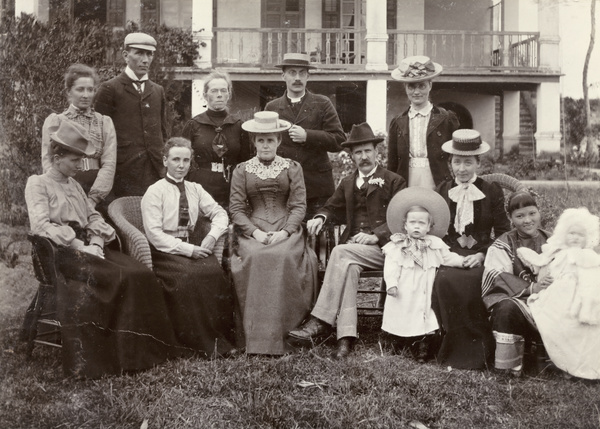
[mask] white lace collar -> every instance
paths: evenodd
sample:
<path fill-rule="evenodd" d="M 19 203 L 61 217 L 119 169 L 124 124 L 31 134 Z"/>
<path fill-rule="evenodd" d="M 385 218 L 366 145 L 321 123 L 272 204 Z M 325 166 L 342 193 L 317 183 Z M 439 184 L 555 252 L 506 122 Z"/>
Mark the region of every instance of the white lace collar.
<path fill-rule="evenodd" d="M 268 165 L 266 165 L 259 161 L 258 157 L 255 157 L 246 162 L 245 169 L 246 172 L 254 174 L 258 177 L 263 180 L 269 179 L 273 179 L 277 178 L 282 171 L 289 168 L 290 164 L 289 160 L 278 156 L 276 156 L 274 160 Z"/>

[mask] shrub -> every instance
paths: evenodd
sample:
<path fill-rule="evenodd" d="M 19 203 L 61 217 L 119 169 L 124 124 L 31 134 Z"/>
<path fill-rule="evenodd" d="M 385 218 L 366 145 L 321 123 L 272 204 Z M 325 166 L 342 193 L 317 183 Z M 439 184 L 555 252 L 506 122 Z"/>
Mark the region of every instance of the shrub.
<path fill-rule="evenodd" d="M 69 65 L 77 62 L 86 64 L 96 68 L 102 80 L 107 80 L 119 74 L 124 66 L 121 51 L 125 33 L 141 30 L 131 23 L 126 31 L 113 32 L 111 28 L 96 22 L 71 20 L 66 13 L 52 22 L 45 25 L 29 15 L 4 20 L 0 29 L 0 107 L 2 113 L 0 120 L 0 221 L 15 224 L 25 223 L 23 190 L 28 176 L 41 173 L 41 128 L 46 117 L 52 112 L 61 113 L 67 106 L 63 80 L 64 74 Z M 156 82 L 164 86 L 168 103 L 168 130 L 176 132 L 181 128 L 180 119 L 174 107 L 179 100 L 184 82 L 172 80 L 172 66 L 191 66 L 197 55 L 197 44 L 193 41 L 191 32 L 150 24 L 140 29 L 156 37 L 159 48 L 158 55 L 150 70 L 150 76 Z"/>

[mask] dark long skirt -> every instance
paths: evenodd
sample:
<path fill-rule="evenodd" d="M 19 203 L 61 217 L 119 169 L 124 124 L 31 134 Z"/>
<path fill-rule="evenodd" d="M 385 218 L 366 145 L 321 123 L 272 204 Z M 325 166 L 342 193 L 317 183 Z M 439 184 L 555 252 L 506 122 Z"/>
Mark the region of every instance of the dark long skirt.
<path fill-rule="evenodd" d="M 481 284 L 484 268 L 463 269 L 441 266 L 436 276 L 433 289 L 432 306 L 441 327 L 442 335 L 441 345 L 436 357 L 440 364 L 462 369 L 480 369 L 487 368 L 493 356 L 495 344 L 487 312 L 483 303 L 481 295 Z M 473 253 L 460 249 L 451 249 L 464 256 Z"/>
<path fill-rule="evenodd" d="M 162 283 L 170 319 L 179 342 L 186 347 L 206 357 L 212 357 L 227 354 L 233 347 L 234 340 L 233 327 L 233 303 L 230 285 L 226 280 L 224 272 L 214 255 L 200 259 L 193 259 L 181 256 L 164 253 L 152 248 L 152 255 L 154 270 Z"/>
<path fill-rule="evenodd" d="M 57 317 L 61 323 L 63 366 L 65 374 L 91 378 L 96 378 L 106 374 L 119 374 L 125 371 L 135 371 L 150 368 L 170 358 L 181 355 L 183 348 L 179 347 L 170 322 L 161 286 L 151 271 L 134 259 L 121 253 L 105 249 L 105 259 L 68 248 L 59 247 L 58 254 L 59 270 L 62 276 L 57 292 Z"/>

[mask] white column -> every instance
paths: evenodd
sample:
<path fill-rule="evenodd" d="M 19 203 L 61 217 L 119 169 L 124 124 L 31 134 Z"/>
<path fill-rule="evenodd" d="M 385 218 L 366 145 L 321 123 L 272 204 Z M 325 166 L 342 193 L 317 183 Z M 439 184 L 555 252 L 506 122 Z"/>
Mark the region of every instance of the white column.
<path fill-rule="evenodd" d="M 559 3 L 555 0 L 539 0 L 538 9 L 538 23 L 540 36 L 539 41 L 539 65 L 542 70 L 547 70 L 558 71 L 560 68 L 560 58 L 559 45 L 560 41 L 559 30 Z"/>
<path fill-rule="evenodd" d="M 15 17 L 19 18 L 22 13 L 29 14 L 33 14 L 37 15 L 37 0 L 19 0 L 15 2 Z"/>
<path fill-rule="evenodd" d="M 192 117 L 193 117 L 203 112 L 207 109 L 206 106 L 206 102 L 203 97 L 204 79 L 200 78 L 194 78 L 192 81 L 192 98 L 191 113 Z"/>
<path fill-rule="evenodd" d="M 508 154 L 514 147 L 518 148 L 520 133 L 520 91 L 503 91 L 503 98 L 503 153 Z"/>
<path fill-rule="evenodd" d="M 557 81 L 556 82 L 542 83 L 538 86 L 536 99 L 537 109 L 536 115 L 537 117 L 537 132 L 535 133 L 536 145 L 536 154 L 539 155 L 543 152 L 552 154 L 560 152 L 560 143 L 561 139 L 560 126 L 560 85 Z"/>
<path fill-rule="evenodd" d="M 213 22 L 213 0 L 193 0 L 192 21 L 192 29 L 194 37 L 194 40 L 198 42 L 200 46 L 198 50 L 200 58 L 195 61 L 195 66 L 205 69 L 208 69 L 212 67 L 212 46 L 213 32 L 212 28 Z"/>
<path fill-rule="evenodd" d="M 376 134 L 382 132 L 387 132 L 387 82 L 385 79 L 377 80 L 372 79 L 367 81 L 366 94 L 366 120 Z"/>
<path fill-rule="evenodd" d="M 366 35 L 367 53 L 366 70 L 387 70 L 387 42 L 388 38 L 387 29 L 387 19 L 386 0 L 370 0 L 366 2 Z"/>
<path fill-rule="evenodd" d="M 141 24 L 141 0 L 126 0 L 125 16 L 125 20 L 126 24 L 130 21 Z"/>

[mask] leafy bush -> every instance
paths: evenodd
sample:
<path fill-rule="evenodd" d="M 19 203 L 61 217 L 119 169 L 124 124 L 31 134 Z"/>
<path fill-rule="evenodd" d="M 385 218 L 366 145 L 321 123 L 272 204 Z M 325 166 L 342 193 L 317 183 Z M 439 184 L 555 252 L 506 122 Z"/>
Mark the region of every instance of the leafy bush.
<path fill-rule="evenodd" d="M 137 25 L 130 25 L 125 31 L 113 32 L 111 28 L 96 22 L 71 20 L 66 13 L 47 25 L 28 15 L 8 19 L 2 23 L 0 41 L 0 136 L 0 221 L 12 224 L 22 224 L 26 221 L 23 192 L 27 177 L 41 172 L 41 128 L 46 117 L 52 112 L 61 113 L 67 106 L 63 77 L 66 70 L 72 63 L 83 63 L 96 68 L 103 81 L 118 75 L 125 65 L 121 52 L 125 33 L 141 30 L 155 36 L 159 47 L 158 55 L 150 70 L 151 79 L 165 87 L 168 104 L 168 129 L 176 133 L 182 126 L 174 105 L 180 100 L 184 82 L 172 80 L 172 66 L 191 66 L 197 55 L 197 46 L 190 31 L 151 24 L 140 29 Z"/>

